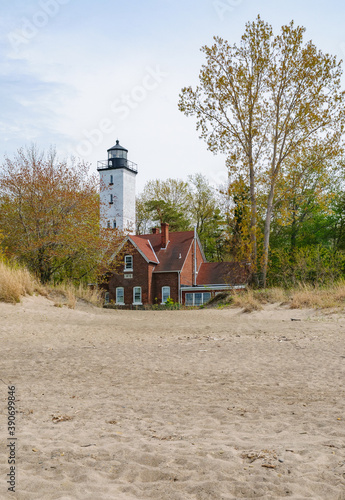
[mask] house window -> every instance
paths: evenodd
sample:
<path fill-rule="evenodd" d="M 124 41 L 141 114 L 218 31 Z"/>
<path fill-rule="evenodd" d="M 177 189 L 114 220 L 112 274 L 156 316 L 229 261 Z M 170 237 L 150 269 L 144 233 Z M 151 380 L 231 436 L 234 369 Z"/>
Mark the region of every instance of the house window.
<path fill-rule="evenodd" d="M 211 293 L 209 292 L 205 292 L 201 293 L 186 293 L 185 296 L 185 305 L 188 306 L 199 306 L 207 303 L 211 298 Z"/>
<path fill-rule="evenodd" d="M 113 175 L 110 175 L 110 185 L 113 185 Z"/>
<path fill-rule="evenodd" d="M 133 271 L 133 256 L 131 255 L 126 255 L 125 258 L 125 266 L 124 270 L 127 271 Z"/>
<path fill-rule="evenodd" d="M 133 304 L 137 304 L 137 305 L 142 303 L 142 291 L 141 287 L 134 287 L 133 290 Z"/>
<path fill-rule="evenodd" d="M 110 194 L 109 203 L 112 204 L 113 204 L 113 194 Z"/>
<path fill-rule="evenodd" d="M 116 290 L 116 304 L 124 304 L 124 288 L 122 287 L 117 287 Z"/>
<path fill-rule="evenodd" d="M 188 306 L 193 306 L 194 304 L 194 299 L 193 301 L 194 294 L 192 293 L 186 293 L 185 296 L 185 305 Z"/>
<path fill-rule="evenodd" d="M 116 225 L 116 220 L 114 220 L 113 223 L 113 227 L 115 230 L 117 226 Z"/>
<path fill-rule="evenodd" d="M 203 299 L 202 295 L 204 294 L 200 293 L 195 293 L 194 296 L 194 304 L 195 306 L 199 306 L 203 304 L 203 300 L 201 299 Z"/>
<path fill-rule="evenodd" d="M 104 302 L 105 304 L 109 304 L 110 300 L 110 296 L 109 292 L 106 292 L 104 296 Z"/>
<path fill-rule="evenodd" d="M 162 289 L 162 304 L 165 304 L 170 296 L 170 287 L 168 286 L 163 286 Z"/>

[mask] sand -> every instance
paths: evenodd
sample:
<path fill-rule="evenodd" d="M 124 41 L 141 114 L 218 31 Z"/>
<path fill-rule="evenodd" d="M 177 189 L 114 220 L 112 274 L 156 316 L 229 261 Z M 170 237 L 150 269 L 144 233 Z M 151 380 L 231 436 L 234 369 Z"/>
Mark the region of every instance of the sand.
<path fill-rule="evenodd" d="M 207 500 L 244 499 L 248 498 L 345 499 L 345 316 L 306 310 L 292 310 L 273 304 L 260 311 L 245 315 L 238 309 L 179 311 L 125 311 L 103 310 L 80 304 L 76 310 L 55 307 L 52 301 L 42 297 L 28 297 L 17 305 L 0 304 L 1 373 L 1 429 L 0 498 L 24 499 Z M 7 440 L 7 384 L 16 386 L 17 407 L 16 424 L 16 492 L 9 494 L 6 475 L 9 471 Z"/>

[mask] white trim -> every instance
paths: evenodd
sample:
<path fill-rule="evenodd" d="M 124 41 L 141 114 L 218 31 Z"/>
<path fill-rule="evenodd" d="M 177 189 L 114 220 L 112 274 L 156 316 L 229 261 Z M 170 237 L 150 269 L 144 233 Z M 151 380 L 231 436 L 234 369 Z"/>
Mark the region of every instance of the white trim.
<path fill-rule="evenodd" d="M 174 270 L 158 271 L 154 270 L 153 273 L 180 273 L 180 270 Z"/>
<path fill-rule="evenodd" d="M 133 255 L 129 254 L 126 254 L 124 257 L 124 272 L 133 272 Z M 127 267 L 126 260 L 127 257 L 130 257 L 131 259 L 131 263 L 132 263 L 131 267 Z"/>
<path fill-rule="evenodd" d="M 199 238 L 198 234 L 196 234 L 196 238 L 198 243 L 199 249 L 201 253 L 203 260 L 202 264 L 203 263 L 207 263 L 207 260 L 205 256 L 203 248 L 201 244 L 201 242 Z M 199 268 L 200 270 L 200 267 Z"/>
<path fill-rule="evenodd" d="M 159 262 L 157 256 L 157 262 L 153 261 L 150 261 L 144 253 L 140 250 L 136 244 L 131 238 L 130 236 L 127 236 L 124 240 L 119 246 L 119 247 L 112 255 L 110 259 L 110 260 L 114 260 L 117 256 L 122 250 L 126 244 L 126 243 L 130 242 L 133 246 L 147 262 L 151 262 L 155 264 L 158 264 Z"/>
<path fill-rule="evenodd" d="M 188 308 L 188 306 L 193 307 L 198 307 L 203 305 L 209 301 L 212 297 L 211 291 L 200 291 L 202 290 L 199 291 L 194 293 L 190 292 L 186 293 L 185 296 L 185 304 Z M 197 293 L 201 295 L 201 303 L 195 304 L 195 297 Z M 186 301 L 187 295 L 192 296 L 192 304 L 187 304 Z M 209 297 L 205 302 L 204 300 L 204 296 L 205 294 L 209 295 Z"/>
<path fill-rule="evenodd" d="M 131 238 L 132 237 L 128 237 L 128 241 L 129 239 L 130 241 L 135 248 L 142 256 L 147 262 L 151 262 L 157 264 L 159 264 L 159 261 L 154 251 L 155 258 L 156 256 L 157 261 L 152 261 L 149 259 L 147 257 L 136 244 Z M 143 241 L 148 241 L 149 243 L 151 242 L 147 239 L 148 240 L 143 239 Z M 152 246 L 151 247 L 152 249 Z"/>
<path fill-rule="evenodd" d="M 170 297 L 170 286 L 162 286 L 161 288 L 162 300 L 161 305 L 167 304 L 166 303 L 167 301 Z M 169 289 L 169 294 L 167 299 L 164 303 L 163 298 L 163 290 L 164 288 Z"/>
<path fill-rule="evenodd" d="M 109 260 L 111 261 L 115 259 L 117 256 L 122 250 L 125 245 L 129 240 L 130 239 L 128 235 L 119 245 L 118 249 L 113 253 Z"/>
<path fill-rule="evenodd" d="M 170 240 L 168 240 L 166 247 L 163 247 L 159 250 L 166 250 L 167 249 L 170 242 Z"/>
<path fill-rule="evenodd" d="M 158 264 L 160 263 L 158 258 L 155 252 L 149 239 L 146 241 L 148 241 L 154 255 L 157 260 Z"/>
<path fill-rule="evenodd" d="M 140 286 L 134 286 L 133 289 L 133 305 L 142 305 L 142 287 Z M 135 302 L 135 289 L 140 289 L 140 302 Z"/>
<path fill-rule="evenodd" d="M 190 251 L 194 241 L 194 237 L 191 242 L 190 246 L 187 251 L 186 254 L 185 258 L 180 269 L 180 272 L 182 272 L 184 267 Z"/>
<path fill-rule="evenodd" d="M 227 285 L 198 285 L 194 287 L 181 285 L 181 292 L 185 291 L 188 292 L 196 292 L 214 290 L 214 291 L 219 290 L 225 290 L 242 289 L 246 288 L 246 285 L 233 285 L 235 286 Z"/>
<path fill-rule="evenodd" d="M 122 289 L 123 293 L 123 300 L 124 298 L 124 291 L 125 291 L 124 287 L 116 287 L 115 293 L 116 297 L 115 296 L 116 300 L 116 305 L 125 305 L 124 299 L 123 302 L 118 302 L 118 292 L 117 294 L 118 289 Z"/>

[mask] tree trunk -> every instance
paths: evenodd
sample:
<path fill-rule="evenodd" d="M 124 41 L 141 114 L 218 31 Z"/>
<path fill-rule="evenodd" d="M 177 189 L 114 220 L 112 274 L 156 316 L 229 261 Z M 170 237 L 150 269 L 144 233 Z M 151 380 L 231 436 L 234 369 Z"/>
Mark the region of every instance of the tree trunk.
<path fill-rule="evenodd" d="M 266 215 L 264 233 L 264 249 L 263 253 L 262 272 L 262 282 L 259 284 L 264 288 L 266 287 L 266 283 L 268 263 L 269 246 L 270 234 L 271 219 L 273 206 L 274 190 L 274 186 L 272 183 L 268 199 Z"/>
<path fill-rule="evenodd" d="M 293 217 L 291 227 L 291 231 L 290 250 L 292 255 L 296 247 L 297 234 L 298 230 L 297 225 L 297 218 L 296 216 L 297 208 L 295 204 L 294 202 L 292 212 Z"/>
<path fill-rule="evenodd" d="M 252 158 L 249 159 L 250 175 L 250 189 L 251 211 L 250 229 L 251 249 L 251 267 L 252 279 L 255 285 L 258 285 L 257 266 L 257 239 L 256 235 L 257 213 L 257 208 L 255 192 L 255 185 L 254 170 L 252 160 Z"/>

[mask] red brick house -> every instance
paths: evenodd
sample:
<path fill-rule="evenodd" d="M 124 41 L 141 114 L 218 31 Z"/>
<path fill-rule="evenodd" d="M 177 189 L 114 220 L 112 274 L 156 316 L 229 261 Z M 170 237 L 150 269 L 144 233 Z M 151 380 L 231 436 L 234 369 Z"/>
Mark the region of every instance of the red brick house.
<path fill-rule="evenodd" d="M 160 233 L 158 228 L 153 229 L 152 234 L 128 236 L 116 256 L 118 264 L 117 271 L 109 274 L 105 297 L 106 301 L 115 304 L 120 307 L 130 307 L 148 304 L 164 304 L 169 297 L 175 302 L 192 306 L 202 305 L 217 293 L 235 288 L 243 288 L 248 278 L 248 266 L 244 264 L 227 262 L 207 263 L 198 237 L 194 231 L 174 232 L 169 232 L 169 224 L 162 223 Z"/>

